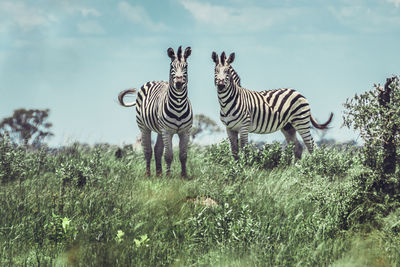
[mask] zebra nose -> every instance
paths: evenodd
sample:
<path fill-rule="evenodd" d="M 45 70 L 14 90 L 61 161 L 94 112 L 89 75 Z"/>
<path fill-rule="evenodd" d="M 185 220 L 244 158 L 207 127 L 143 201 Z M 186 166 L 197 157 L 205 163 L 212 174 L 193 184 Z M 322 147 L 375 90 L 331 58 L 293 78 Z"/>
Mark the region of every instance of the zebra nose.
<path fill-rule="evenodd" d="M 218 84 L 217 86 L 219 90 L 220 90 L 224 89 L 225 85 L 223 84 Z"/>
<path fill-rule="evenodd" d="M 177 82 L 176 83 L 176 87 L 177 89 L 181 89 L 183 84 L 184 83 L 179 81 Z"/>

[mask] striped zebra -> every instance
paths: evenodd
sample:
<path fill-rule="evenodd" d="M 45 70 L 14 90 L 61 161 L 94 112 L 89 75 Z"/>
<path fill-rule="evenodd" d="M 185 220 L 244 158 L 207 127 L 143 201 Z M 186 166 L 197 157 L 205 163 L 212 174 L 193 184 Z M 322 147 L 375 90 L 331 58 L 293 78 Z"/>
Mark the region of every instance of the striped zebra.
<path fill-rule="evenodd" d="M 231 145 L 233 157 L 237 159 L 239 147 L 238 142 L 238 137 L 240 134 L 240 147 L 242 148 L 248 144 L 248 133 L 253 133 L 266 134 L 281 130 L 287 141 L 295 143 L 295 157 L 300 159 L 303 149 L 296 136 L 296 131 L 300 134 L 309 152 L 312 153 L 314 144 L 310 131 L 311 124 L 318 129 L 326 129 L 333 117 L 332 112 L 327 122 L 320 124 L 311 116 L 310 107 L 306 98 L 296 91 L 290 88 L 284 88 L 257 92 L 241 87 L 240 83 L 240 79 L 238 75 L 231 65 L 236 55 L 233 52 L 227 59 L 224 51 L 219 58 L 216 52 L 212 51 L 212 58 L 215 64 L 215 85 L 217 89 L 220 108 L 220 118 L 222 122 L 226 127 L 227 132 Z"/>
<path fill-rule="evenodd" d="M 136 101 L 127 104 L 123 100 L 126 95 L 135 93 L 137 89 L 128 89 L 121 92 L 118 97 L 120 104 L 125 107 L 136 106 L 136 117 L 137 123 L 142 135 L 142 145 L 146 161 L 146 173 L 149 177 L 151 173 L 150 168 L 152 155 L 151 140 L 151 131 L 158 133 L 154 149 L 156 168 L 156 175 L 162 175 L 162 155 L 165 147 L 165 159 L 167 166 L 167 175 L 169 175 L 171 163 L 173 159 L 172 138 L 174 134 L 178 134 L 179 138 L 179 147 L 180 151 L 179 156 L 181 164 L 181 176 L 187 177 L 186 165 L 189 136 L 189 131 L 192 126 L 193 115 L 191 104 L 188 98 L 187 93 L 188 74 L 187 73 L 187 59 L 191 53 L 191 48 L 187 47 L 183 53 L 181 45 L 176 54 L 172 48 L 167 49 L 167 54 L 171 58 L 169 82 L 163 81 L 156 81 L 148 82 L 141 87 L 137 95 Z"/>

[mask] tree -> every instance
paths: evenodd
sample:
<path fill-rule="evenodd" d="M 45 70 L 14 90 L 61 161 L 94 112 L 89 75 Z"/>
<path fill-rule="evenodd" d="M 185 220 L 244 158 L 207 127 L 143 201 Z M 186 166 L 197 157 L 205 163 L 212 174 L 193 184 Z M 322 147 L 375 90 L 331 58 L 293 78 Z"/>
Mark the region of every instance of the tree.
<path fill-rule="evenodd" d="M 26 145 L 39 146 L 43 141 L 47 137 L 53 136 L 53 133 L 49 131 L 53 124 L 46 122 L 49 115 L 49 109 L 42 110 L 34 109 L 24 110 L 26 109 L 18 109 L 14 111 L 13 116 L 3 119 L 0 123 L 0 138 L 4 138 L 5 135 L 8 134 L 13 142 L 19 145 Z"/>
<path fill-rule="evenodd" d="M 194 116 L 193 125 L 190 133 L 193 140 L 201 134 L 204 133 L 211 134 L 219 132 L 222 132 L 221 128 L 218 126 L 216 122 L 207 116 L 203 114 L 199 114 Z"/>
<path fill-rule="evenodd" d="M 397 151 L 400 151 L 398 147 L 400 144 L 399 140 L 400 138 L 400 88 L 398 75 L 387 79 L 384 87 L 374 84 L 375 89 L 360 95 L 355 95 L 352 99 L 348 99 L 344 105 L 345 108 L 344 125 L 355 130 L 359 130 L 362 138 L 365 142 L 364 149 L 365 163 L 369 166 L 380 171 L 383 175 L 395 173 L 396 167 L 396 158 L 398 158 Z"/>

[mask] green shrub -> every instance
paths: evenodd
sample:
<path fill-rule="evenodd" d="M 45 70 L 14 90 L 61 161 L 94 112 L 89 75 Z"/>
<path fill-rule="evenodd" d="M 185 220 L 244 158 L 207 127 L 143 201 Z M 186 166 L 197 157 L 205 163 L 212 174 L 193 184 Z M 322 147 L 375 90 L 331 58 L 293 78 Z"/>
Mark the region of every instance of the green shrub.
<path fill-rule="evenodd" d="M 400 133 L 399 129 L 400 123 L 400 86 L 398 76 L 391 77 L 393 78 L 388 78 L 384 88 L 379 85 L 375 85 L 375 90 L 371 90 L 359 95 L 356 94 L 353 98 L 348 99 L 344 105 L 345 109 L 344 116 L 344 125 L 358 131 L 364 141 L 363 152 L 363 159 L 365 164 L 383 174 L 392 173 L 399 161 L 395 161 L 394 157 L 399 158 L 400 150 Z M 393 163 L 394 167 L 386 166 Z"/>
<path fill-rule="evenodd" d="M 296 164 L 298 171 L 308 176 L 312 177 L 317 175 L 321 175 L 333 179 L 336 177 L 341 177 L 345 176 L 348 172 L 354 165 L 358 167 L 361 163 L 360 157 L 356 153 L 352 152 L 341 152 L 336 149 L 323 146 L 322 147 L 315 149 L 312 154 L 308 154 L 303 156 L 301 160 Z"/>

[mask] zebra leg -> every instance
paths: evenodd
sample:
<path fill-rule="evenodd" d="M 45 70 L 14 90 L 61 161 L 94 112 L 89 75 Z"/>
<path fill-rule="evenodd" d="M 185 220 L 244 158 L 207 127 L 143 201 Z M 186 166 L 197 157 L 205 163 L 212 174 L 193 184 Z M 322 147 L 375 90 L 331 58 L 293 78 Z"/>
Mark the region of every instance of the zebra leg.
<path fill-rule="evenodd" d="M 159 176 L 162 174 L 162 156 L 164 148 L 163 140 L 162 138 L 162 134 L 159 133 L 157 136 L 157 140 L 155 145 L 154 148 L 155 159 L 156 167 L 156 175 Z"/>
<path fill-rule="evenodd" d="M 298 124 L 293 124 L 293 126 L 298 133 L 299 133 L 303 140 L 306 146 L 308 151 L 311 155 L 312 151 L 313 153 L 314 141 L 311 135 L 310 128 L 310 124 L 309 122 L 305 124 L 296 125 Z"/>
<path fill-rule="evenodd" d="M 187 155 L 188 146 L 189 138 L 189 133 L 187 130 L 186 132 L 180 133 L 179 136 L 180 141 L 179 142 L 179 147 L 180 151 L 179 152 L 179 156 L 181 164 L 181 176 L 185 178 L 187 177 L 186 167 Z"/>
<path fill-rule="evenodd" d="M 172 140 L 173 134 L 171 134 L 164 130 L 162 133 L 162 137 L 164 145 L 165 151 L 165 153 L 164 157 L 166 162 L 167 168 L 166 173 L 168 177 L 170 174 L 170 169 L 173 158 Z"/>
<path fill-rule="evenodd" d="M 152 154 L 151 139 L 151 131 L 149 130 L 142 130 L 142 139 L 141 141 L 145 158 L 146 160 L 146 175 L 149 176 L 151 175 L 151 171 L 150 170 Z"/>
<path fill-rule="evenodd" d="M 248 145 L 248 137 L 249 129 L 246 127 L 242 127 L 239 132 L 240 136 L 240 148 L 243 149 L 244 147 Z"/>
<path fill-rule="evenodd" d="M 230 142 L 232 154 L 235 160 L 236 159 L 237 161 L 238 157 L 238 148 L 239 150 L 238 141 L 238 132 L 236 131 L 234 131 L 228 128 L 226 128 L 227 132 Z"/>
<path fill-rule="evenodd" d="M 303 148 L 296 136 L 296 131 L 294 127 L 289 123 L 281 129 L 281 131 L 284 135 L 288 144 L 292 142 L 294 143 L 295 147 L 294 154 L 296 159 L 300 159 L 302 154 Z"/>

